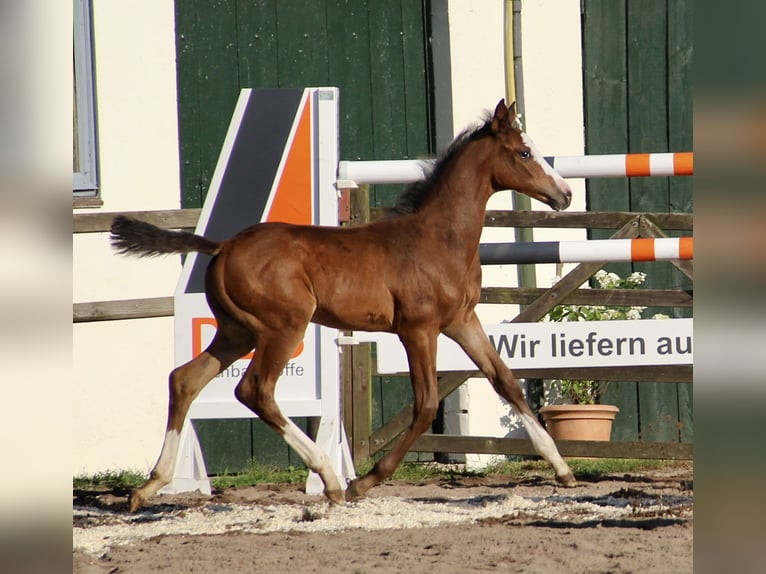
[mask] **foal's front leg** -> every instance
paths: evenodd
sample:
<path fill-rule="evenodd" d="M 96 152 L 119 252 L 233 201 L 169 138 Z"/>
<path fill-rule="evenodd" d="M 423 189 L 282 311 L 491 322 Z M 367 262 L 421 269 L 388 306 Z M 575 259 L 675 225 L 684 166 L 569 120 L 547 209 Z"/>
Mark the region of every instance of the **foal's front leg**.
<path fill-rule="evenodd" d="M 492 384 L 496 392 L 511 404 L 523 423 L 536 452 L 552 465 L 556 473 L 557 481 L 565 486 L 576 486 L 576 480 L 571 470 L 559 453 L 554 441 L 539 422 L 527 404 L 522 391 L 511 371 L 500 357 L 490 342 L 475 313 L 471 313 L 467 321 L 452 325 L 444 333 L 457 342 Z"/>
<path fill-rule="evenodd" d="M 399 334 L 407 352 L 414 398 L 413 420 L 410 427 L 389 452 L 381 458 L 366 475 L 350 482 L 346 494 L 347 500 L 353 500 L 362 496 L 371 488 L 392 475 L 417 438 L 431 426 L 438 409 L 438 396 L 436 370 L 436 355 L 437 333 L 418 332 L 405 335 Z"/>

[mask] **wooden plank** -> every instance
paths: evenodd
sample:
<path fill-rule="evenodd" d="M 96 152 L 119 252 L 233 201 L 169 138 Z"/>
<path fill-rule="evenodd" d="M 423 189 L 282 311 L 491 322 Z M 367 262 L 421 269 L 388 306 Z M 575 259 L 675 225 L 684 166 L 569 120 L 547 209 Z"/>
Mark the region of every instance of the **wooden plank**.
<path fill-rule="evenodd" d="M 513 369 L 514 373 L 518 378 L 565 379 L 581 379 L 611 381 L 647 381 L 672 383 L 679 382 L 691 383 L 693 379 L 693 365 L 653 365 L 651 366 L 612 367 L 562 367 L 542 369 Z"/>
<path fill-rule="evenodd" d="M 144 211 L 83 213 L 73 214 L 73 233 L 108 232 L 114 217 L 118 215 L 125 215 L 139 219 L 167 229 L 191 229 L 195 228 L 201 212 L 201 208 L 165 210 Z"/>
<path fill-rule="evenodd" d="M 305 466 L 301 458 L 284 440 L 282 436 L 277 433 L 259 418 L 250 418 L 249 427 L 247 434 L 252 446 L 251 458 L 258 463 L 281 468 L 289 466 L 301 467 Z M 296 417 L 290 419 L 305 432 L 307 428 L 307 417 Z M 226 449 L 226 445 L 222 445 L 222 449 Z"/>
<path fill-rule="evenodd" d="M 556 444 L 562 456 L 574 457 L 633 458 L 638 459 L 693 460 L 693 444 L 663 443 L 600 441 L 570 441 L 558 440 Z M 411 450 L 437 452 L 519 455 L 537 455 L 529 439 L 518 439 L 491 437 L 470 437 L 454 435 L 441 435 L 425 434 L 417 439 Z"/>
<path fill-rule="evenodd" d="M 693 213 L 651 213 L 619 212 L 559 212 L 489 211 L 485 223 L 487 227 L 530 227 L 553 228 L 592 228 L 617 229 L 638 215 L 643 215 L 664 230 L 674 230 L 693 231 Z M 200 207 L 186 209 L 118 212 L 77 213 L 73 215 L 73 233 L 103 232 L 108 231 L 114 216 L 122 214 L 141 219 L 165 228 L 178 228 L 191 229 L 195 228 L 201 211 Z M 374 208 L 369 210 L 371 219 L 381 215 L 382 209 Z M 363 186 L 353 193 L 362 193 L 370 186 Z"/>
<path fill-rule="evenodd" d="M 620 228 L 639 214 L 635 212 L 611 211 L 584 212 L 522 211 L 487 211 L 485 218 L 485 227 L 528 227 L 551 228 L 582 228 L 607 230 Z M 671 230 L 693 231 L 693 215 L 689 213 L 643 213 L 664 229 Z"/>
<path fill-rule="evenodd" d="M 200 123 L 199 94 L 200 86 L 198 80 L 200 55 L 204 49 L 198 38 L 199 30 L 204 24 L 205 3 L 201 0 L 177 0 L 175 4 L 176 50 L 176 75 L 178 104 L 179 153 L 181 186 L 181 204 L 186 207 L 201 208 L 201 197 L 200 182 L 202 178 L 202 139 Z"/>
<path fill-rule="evenodd" d="M 403 19 L 400 2 L 368 2 L 369 20 L 375 24 L 370 27 L 370 37 L 371 105 L 374 119 L 372 136 L 374 140 L 374 159 L 399 159 L 406 155 L 406 105 L 404 88 Z M 371 205 L 378 206 L 392 205 L 403 190 L 403 186 L 374 186 L 371 190 Z"/>
<path fill-rule="evenodd" d="M 182 206 L 187 207 L 200 207 L 209 188 L 228 125 L 238 97 L 240 88 L 237 44 L 235 40 L 237 35 L 236 0 L 219 0 L 214 7 L 214 17 L 209 3 L 202 0 L 179 0 L 176 4 L 177 25 L 175 37 L 185 43 L 190 52 L 189 57 L 179 58 L 178 67 L 179 85 L 179 128 L 181 136 L 181 156 Z"/>
<path fill-rule="evenodd" d="M 348 348 L 341 348 L 340 357 L 341 413 L 343 424 L 347 434 L 350 447 L 351 448 L 354 443 L 353 431 L 354 427 L 353 408 L 354 410 L 353 397 L 353 356 L 354 346 Z"/>
<path fill-rule="evenodd" d="M 693 365 L 641 365 L 639 366 L 615 367 L 562 367 L 540 368 L 514 368 L 513 371 L 517 378 L 527 379 L 531 378 L 546 379 L 560 378 L 575 379 L 587 379 L 609 381 L 621 381 L 627 379 L 639 381 L 667 382 L 673 384 L 677 382 L 693 383 Z M 447 387 L 448 392 L 442 393 L 442 386 L 449 378 L 456 377 L 458 387 L 468 377 L 483 377 L 479 371 L 439 372 L 440 390 L 441 399 L 457 387 Z M 409 422 L 409 418 L 405 417 L 405 419 Z"/>
<path fill-rule="evenodd" d="M 626 36 L 625 24 L 626 16 L 625 0 L 583 0 L 583 55 L 585 106 L 586 147 L 588 154 L 627 153 L 627 101 Z"/>
<path fill-rule="evenodd" d="M 207 420 L 200 419 L 191 421 L 198 436 L 205 461 L 207 472 L 212 475 L 217 474 L 240 472 L 248 468 L 252 459 L 251 420 L 249 419 Z"/>
<path fill-rule="evenodd" d="M 405 111 L 404 133 L 407 159 L 415 159 L 423 157 L 434 150 L 435 142 L 430 119 L 432 115 L 430 97 L 433 91 L 429 81 L 431 76 L 429 72 L 430 59 L 427 53 L 428 38 L 425 19 L 425 2 L 401 2 L 402 18 L 402 32 L 403 90 L 405 98 Z"/>
<path fill-rule="evenodd" d="M 353 356 L 353 400 L 352 404 L 353 414 L 353 424 L 350 430 L 353 438 L 351 445 L 352 454 L 355 465 L 365 462 L 372 456 L 370 437 L 372 430 L 371 394 L 372 390 L 372 383 L 371 379 L 372 367 L 369 344 L 355 346 L 352 352 Z"/>
<path fill-rule="evenodd" d="M 693 141 L 693 97 L 691 76 L 693 48 L 692 33 L 692 0 L 675 0 L 668 4 L 668 103 L 669 149 L 681 149 L 681 145 L 688 149 L 692 149 Z M 689 385 L 678 385 L 678 422 L 681 441 L 691 443 L 694 439 L 693 410 L 693 388 Z M 693 208 L 693 180 L 686 178 L 671 178 L 669 182 L 669 209 L 674 211 L 691 212 Z M 691 316 L 690 309 L 673 309 L 675 316 Z M 672 229 L 654 221 L 664 230 Z M 670 236 L 676 235 L 673 231 L 669 231 Z"/>
<path fill-rule="evenodd" d="M 350 405 L 351 409 L 352 422 L 348 429 L 351 433 L 350 442 L 350 448 L 355 466 L 370 460 L 371 453 L 369 437 L 372 431 L 372 403 L 371 399 L 373 370 L 370 343 L 351 347 L 351 368 L 350 379 L 352 386 L 350 393 L 351 397 Z M 369 195 L 367 185 L 358 189 L 350 191 L 349 204 L 350 215 L 349 220 L 349 226 L 362 225 L 369 221 Z"/>
<path fill-rule="evenodd" d="M 694 303 L 693 292 L 663 289 L 607 290 L 599 289 L 577 289 L 561 299 L 559 304 L 639 306 L 674 307 L 692 307 Z M 520 288 L 486 287 L 481 290 L 479 303 L 506 304 L 529 304 L 544 294 L 548 290 L 543 288 Z"/>
<path fill-rule="evenodd" d="M 325 0 L 303 0 L 299 2 L 276 2 L 278 48 L 277 53 L 278 79 L 279 87 L 323 86 L 329 83 L 327 60 L 328 32 L 325 23 Z"/>
<path fill-rule="evenodd" d="M 277 29 L 277 0 L 249 0 L 249 2 L 237 2 L 237 34 L 236 38 L 238 55 L 238 66 L 241 88 L 273 88 L 278 86 L 278 63 L 277 50 L 278 46 Z"/>
<path fill-rule="evenodd" d="M 174 316 L 173 296 L 163 297 L 97 302 L 77 303 L 73 304 L 73 322 L 77 323 L 116 320 Z"/>
<path fill-rule="evenodd" d="M 693 404 L 693 385 L 677 385 L 678 401 L 678 406 L 679 410 L 678 414 L 679 432 L 680 440 L 683 442 L 694 443 L 694 432 L 693 415 L 694 411 Z"/>
<path fill-rule="evenodd" d="M 603 154 L 624 153 L 628 152 L 626 41 L 625 20 L 626 16 L 625 1 L 605 0 L 583 0 L 583 61 L 585 108 L 585 142 L 587 154 Z M 628 183 L 626 179 L 603 180 L 593 179 L 586 181 L 586 189 L 588 209 L 594 211 L 630 211 L 628 201 Z M 608 237 L 605 232 L 593 231 L 587 236 L 592 239 L 602 239 Z"/>
<path fill-rule="evenodd" d="M 627 12 L 628 40 L 629 110 L 630 152 L 664 152 L 669 149 L 668 132 L 668 54 L 667 3 L 650 0 L 636 0 L 629 3 Z M 678 440 L 678 391 L 673 385 L 647 383 L 638 386 L 638 404 L 640 435 L 641 440 L 660 442 Z M 671 209 L 669 192 L 670 188 L 669 178 L 635 178 L 630 181 L 631 209 L 642 211 L 662 211 Z M 671 264 L 635 263 L 632 269 L 647 273 L 646 287 L 667 288 L 678 285 L 681 280 Z M 641 233 L 655 235 L 660 231 L 651 228 L 651 222 L 643 220 Z M 650 314 L 660 310 L 649 307 L 646 312 Z"/>
<path fill-rule="evenodd" d="M 373 113 L 370 103 L 372 99 L 372 86 L 370 62 L 370 22 L 368 14 L 368 0 L 363 0 L 349 3 L 345 0 L 328 0 L 326 17 L 329 34 L 327 65 L 331 84 L 340 88 L 340 158 L 352 160 L 369 159 L 374 157 L 374 147 L 371 135 L 374 131 Z"/>
<path fill-rule="evenodd" d="M 692 20 L 693 0 L 674 0 L 668 3 L 668 125 L 669 149 L 693 149 L 693 94 L 692 85 L 693 29 Z M 691 212 L 693 208 L 693 178 L 670 178 L 669 189 L 670 211 Z M 664 230 L 670 228 L 660 225 Z"/>
<path fill-rule="evenodd" d="M 641 386 L 636 382 L 642 380 L 657 381 L 653 375 L 643 379 L 637 376 L 635 370 L 631 369 L 618 372 L 603 388 L 601 392 L 601 403 L 617 406 L 620 410 L 613 424 L 611 436 L 614 441 L 636 441 L 641 438 L 640 431 L 639 408 L 638 396 Z M 595 380 L 610 380 L 599 377 L 585 377 L 581 375 L 576 377 L 561 376 L 562 378 Z M 668 380 L 684 380 L 671 375 L 663 377 Z M 691 368 L 688 368 L 688 376 L 691 377 Z"/>

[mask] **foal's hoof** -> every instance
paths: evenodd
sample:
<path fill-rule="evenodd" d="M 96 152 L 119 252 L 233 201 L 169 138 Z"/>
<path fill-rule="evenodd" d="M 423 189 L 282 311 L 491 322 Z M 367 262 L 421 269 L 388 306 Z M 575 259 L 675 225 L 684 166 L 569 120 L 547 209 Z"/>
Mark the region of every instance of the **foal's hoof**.
<path fill-rule="evenodd" d="M 571 488 L 577 486 L 577 482 L 572 472 L 570 472 L 565 475 L 559 476 L 555 476 L 558 483 L 565 487 Z"/>
<path fill-rule="evenodd" d="M 144 498 L 138 491 L 138 489 L 134 489 L 129 496 L 129 512 L 133 513 L 137 511 L 145 502 Z"/>
<path fill-rule="evenodd" d="M 365 494 L 361 493 L 357 487 L 357 478 L 349 483 L 345 492 L 345 501 L 352 502 L 361 499 Z"/>
<path fill-rule="evenodd" d="M 334 490 L 330 491 L 325 491 L 325 495 L 329 500 L 332 504 L 341 505 L 345 504 L 346 500 L 345 494 L 343 490 Z"/>

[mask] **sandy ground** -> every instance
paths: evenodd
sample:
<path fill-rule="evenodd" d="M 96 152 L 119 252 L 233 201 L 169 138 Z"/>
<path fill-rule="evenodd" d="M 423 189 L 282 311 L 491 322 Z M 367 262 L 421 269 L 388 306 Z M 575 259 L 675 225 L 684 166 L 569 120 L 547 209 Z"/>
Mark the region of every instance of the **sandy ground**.
<path fill-rule="evenodd" d="M 373 489 L 365 500 L 340 507 L 327 504 L 322 497 L 305 495 L 299 486 L 271 485 L 216 491 L 210 498 L 195 494 L 157 497 L 152 505 L 132 515 L 125 512 L 127 491 L 84 490 L 74 491 L 73 548 L 73 572 L 86 574 L 157 572 L 324 572 L 349 573 L 421 571 L 425 568 L 441 572 L 601 573 L 656 572 L 692 572 L 693 512 L 692 466 L 582 481 L 576 489 L 560 489 L 549 476 L 537 476 L 521 479 L 503 477 L 432 480 L 419 483 L 392 481 Z"/>

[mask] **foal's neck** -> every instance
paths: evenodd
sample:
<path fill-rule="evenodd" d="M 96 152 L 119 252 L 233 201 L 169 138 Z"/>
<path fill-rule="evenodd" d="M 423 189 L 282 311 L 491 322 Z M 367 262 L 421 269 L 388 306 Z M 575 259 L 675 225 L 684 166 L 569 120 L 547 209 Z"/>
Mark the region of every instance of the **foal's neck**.
<path fill-rule="evenodd" d="M 486 165 L 488 161 L 486 147 L 478 140 L 461 152 L 445 170 L 441 177 L 436 181 L 428 198 L 423 204 L 420 210 L 421 215 L 428 220 L 429 225 L 439 225 L 449 229 L 463 240 L 470 249 L 475 249 L 478 245 L 484 223 L 487 202 L 494 191 L 491 181 L 491 176 Z"/>

